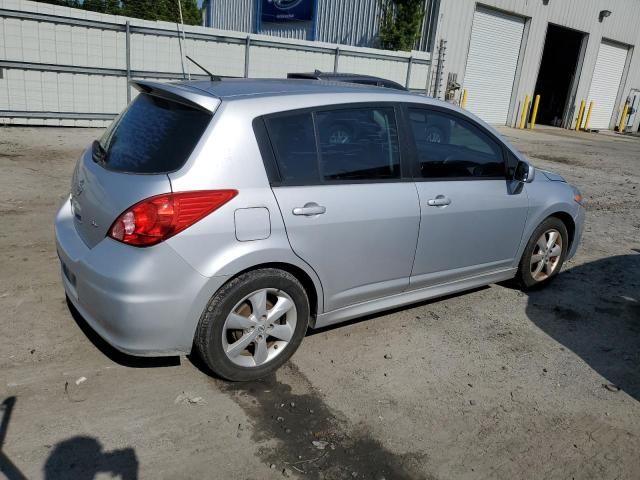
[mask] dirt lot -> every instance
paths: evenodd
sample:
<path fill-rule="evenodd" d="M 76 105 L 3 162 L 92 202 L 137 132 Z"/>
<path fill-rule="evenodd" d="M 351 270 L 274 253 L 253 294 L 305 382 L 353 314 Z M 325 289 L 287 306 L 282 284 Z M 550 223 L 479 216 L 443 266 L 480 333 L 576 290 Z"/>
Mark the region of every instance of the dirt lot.
<path fill-rule="evenodd" d="M 577 257 L 567 264 L 551 288 L 526 295 L 506 285 L 496 285 L 310 334 L 290 363 L 273 378 L 251 384 L 233 385 L 207 377 L 193 359 L 134 359 L 114 353 L 69 313 L 61 286 L 53 237 L 52 216 L 68 190 L 72 168 L 83 146 L 100 133 L 96 129 L 0 128 L 0 264 L 0 399 L 5 401 L 4 423 L 0 426 L 0 465 L 9 478 L 111 478 L 179 478 L 256 479 L 294 477 L 315 479 L 492 478 L 551 478 L 640 479 L 640 139 L 542 129 L 533 132 L 504 129 L 504 133 L 539 166 L 559 172 L 582 189 L 588 211 L 586 232 Z M 311 441 L 329 441 L 322 451 Z"/>

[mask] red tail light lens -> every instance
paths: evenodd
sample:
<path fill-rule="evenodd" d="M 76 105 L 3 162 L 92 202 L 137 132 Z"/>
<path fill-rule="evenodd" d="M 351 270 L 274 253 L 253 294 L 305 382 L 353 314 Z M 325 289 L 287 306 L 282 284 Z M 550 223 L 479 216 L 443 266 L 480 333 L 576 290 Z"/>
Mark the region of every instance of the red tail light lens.
<path fill-rule="evenodd" d="M 108 236 L 123 243 L 141 247 L 154 245 L 167 239 L 186 229 L 225 204 L 238 194 L 238 190 L 214 190 L 210 191 L 195 191 L 164 194 L 148 198 L 134 205 L 120 215 L 110 228 Z"/>

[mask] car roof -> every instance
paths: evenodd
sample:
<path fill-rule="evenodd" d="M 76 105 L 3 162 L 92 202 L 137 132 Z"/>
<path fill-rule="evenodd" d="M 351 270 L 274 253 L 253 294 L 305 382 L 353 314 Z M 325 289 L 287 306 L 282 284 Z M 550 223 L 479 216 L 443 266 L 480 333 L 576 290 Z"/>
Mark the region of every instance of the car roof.
<path fill-rule="evenodd" d="M 336 81 L 293 79 L 233 79 L 203 80 L 172 82 L 168 83 L 144 80 L 133 80 L 132 85 L 143 92 L 161 91 L 163 96 L 183 101 L 214 113 L 222 101 L 233 103 L 250 101 L 259 111 L 258 103 L 264 107 L 257 115 L 322 105 L 327 101 L 334 103 L 383 102 L 413 102 L 438 106 L 470 118 L 484 125 L 520 158 L 521 154 L 495 129 L 470 112 L 450 103 L 424 95 L 420 95 L 409 91 Z M 279 102 L 271 101 L 278 96 Z"/>
<path fill-rule="evenodd" d="M 295 79 L 303 79 L 334 80 L 344 82 L 354 82 L 363 81 L 379 83 L 380 82 L 387 85 L 393 85 L 396 89 L 406 90 L 405 87 L 397 82 L 381 77 L 371 75 L 340 72 L 324 72 L 316 71 L 314 72 L 288 73 L 288 78 Z"/>
<path fill-rule="evenodd" d="M 299 78 L 312 79 L 330 79 L 334 78 L 339 79 L 346 79 L 350 78 L 355 79 L 369 80 L 384 81 L 389 81 L 389 80 L 379 77 L 371 75 L 350 73 L 338 72 L 301 72 L 299 73 L 292 73 L 288 74 L 288 78 L 293 79 Z"/>
<path fill-rule="evenodd" d="M 389 91 L 375 86 L 348 83 L 341 81 L 335 81 L 308 79 L 223 79 L 214 81 L 205 80 L 178 82 L 175 85 L 197 90 L 223 100 L 228 100 L 238 97 L 262 97 L 303 94 L 325 94 L 362 92 L 387 94 Z"/>

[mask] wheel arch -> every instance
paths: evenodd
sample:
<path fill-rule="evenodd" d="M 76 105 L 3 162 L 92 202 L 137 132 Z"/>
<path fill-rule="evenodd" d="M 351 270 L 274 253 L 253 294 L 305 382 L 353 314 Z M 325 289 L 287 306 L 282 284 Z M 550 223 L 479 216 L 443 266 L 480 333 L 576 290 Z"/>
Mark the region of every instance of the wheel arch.
<path fill-rule="evenodd" d="M 568 237 L 568 241 L 567 252 L 570 252 L 575 242 L 578 233 L 574 211 L 569 203 L 562 202 L 554 204 L 542 209 L 534 208 L 527 220 L 525 228 L 522 235 L 520 245 L 515 257 L 514 267 L 518 266 L 521 259 L 525 252 L 526 247 L 530 239 L 537 227 L 549 218 L 556 218 L 563 222 L 567 229 Z"/>
<path fill-rule="evenodd" d="M 576 226 L 574 219 L 569 213 L 562 211 L 558 211 L 547 216 L 543 221 L 549 218 L 553 217 L 557 218 L 564 223 L 567 229 L 568 238 L 568 242 L 567 251 L 570 251 L 573 245 L 573 242 L 575 238 Z"/>
<path fill-rule="evenodd" d="M 287 272 L 294 276 L 302 285 L 308 297 L 310 306 L 310 326 L 314 328 L 317 315 L 321 307 L 322 297 L 322 292 L 318 290 L 314 281 L 310 275 L 302 268 L 293 264 L 279 261 L 274 262 L 269 262 L 253 265 L 237 273 L 229 278 L 225 284 L 237 277 L 248 272 L 268 268 L 272 268 L 282 270 Z"/>

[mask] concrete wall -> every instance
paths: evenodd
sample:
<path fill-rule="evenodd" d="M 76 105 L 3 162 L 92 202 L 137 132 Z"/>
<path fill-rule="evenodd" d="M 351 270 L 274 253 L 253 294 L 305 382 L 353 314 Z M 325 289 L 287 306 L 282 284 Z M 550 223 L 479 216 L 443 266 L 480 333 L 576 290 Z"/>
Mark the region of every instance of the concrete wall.
<path fill-rule="evenodd" d="M 460 83 L 464 83 L 464 71 L 466 63 L 474 12 L 478 4 L 526 17 L 528 33 L 525 38 L 524 57 L 519 60 L 522 68 L 514 89 L 514 99 L 509 117 L 509 124 L 514 126 L 524 95 L 533 95 L 545 41 L 547 25 L 551 23 L 581 31 L 588 34 L 586 49 L 574 104 L 579 104 L 588 94 L 599 46 L 603 38 L 622 43 L 634 47 L 630 52 L 631 59 L 627 76 L 623 75 L 623 84 L 614 112 L 618 112 L 631 88 L 640 88 L 640 3 L 636 0 L 534 0 L 485 0 L 478 2 L 471 0 L 446 0 L 441 3 L 436 38 L 448 40 L 443 78 L 447 78 L 447 72 L 456 72 Z M 607 9 L 613 13 L 600 24 L 598 17 L 599 11 Z M 615 122 L 615 117 L 611 123 L 611 128 Z"/>
<path fill-rule="evenodd" d="M 136 94 L 128 86 L 127 77 L 177 81 L 182 78 L 180 47 L 175 24 L 107 15 L 22 0 L 0 0 L 0 123 L 94 126 L 103 126 L 126 106 L 128 97 Z M 337 44 L 280 39 L 274 37 L 219 30 L 196 26 L 187 26 L 184 50 L 208 69 L 221 76 L 283 77 L 291 71 L 333 70 L 336 63 L 339 71 L 377 75 L 405 84 L 410 58 L 411 62 L 410 88 L 424 90 L 427 85 L 430 55 L 424 52 L 391 52 L 359 47 L 341 46 L 336 60 Z M 193 74 L 203 75 L 194 65 L 186 64 L 187 69 Z M 127 20 L 130 26 L 129 42 L 126 31 Z M 130 60 L 127 64 L 127 44 Z"/>

